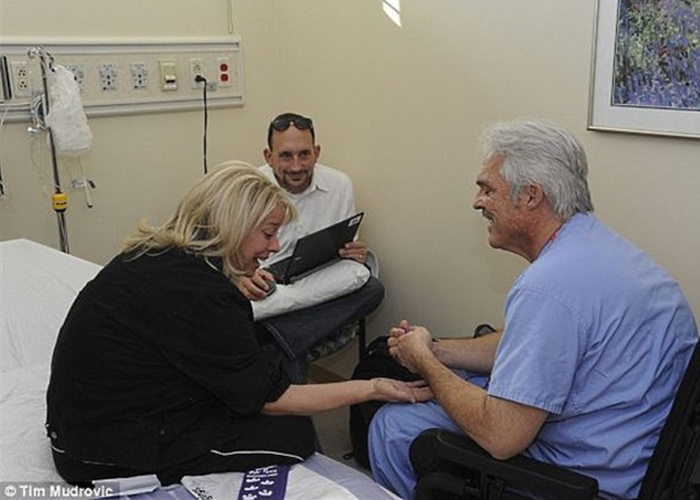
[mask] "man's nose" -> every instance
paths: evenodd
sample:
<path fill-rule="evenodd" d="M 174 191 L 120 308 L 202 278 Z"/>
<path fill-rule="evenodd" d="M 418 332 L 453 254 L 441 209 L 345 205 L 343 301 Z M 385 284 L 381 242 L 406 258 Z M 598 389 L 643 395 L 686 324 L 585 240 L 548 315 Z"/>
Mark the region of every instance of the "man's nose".
<path fill-rule="evenodd" d="M 474 210 L 480 210 L 484 208 L 484 207 L 481 195 L 477 193 L 474 198 L 472 206 Z"/>
<path fill-rule="evenodd" d="M 299 170 L 303 168 L 303 163 L 301 158 L 300 155 L 293 155 L 291 161 L 291 168 L 295 170 Z"/>

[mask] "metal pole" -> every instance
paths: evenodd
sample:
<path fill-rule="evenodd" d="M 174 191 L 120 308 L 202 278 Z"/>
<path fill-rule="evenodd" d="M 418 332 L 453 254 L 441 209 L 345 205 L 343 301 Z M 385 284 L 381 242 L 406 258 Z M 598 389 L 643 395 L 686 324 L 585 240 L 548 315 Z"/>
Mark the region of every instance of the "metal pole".
<path fill-rule="evenodd" d="M 67 207 L 67 199 L 65 193 L 62 193 L 56 152 L 52 130 L 45 123 L 45 118 L 49 113 L 49 89 L 47 72 L 47 68 L 52 69 L 53 63 L 53 57 L 47 54 L 46 50 L 42 46 L 29 49 L 30 58 L 34 54 L 38 53 L 40 58 L 40 64 L 44 94 L 43 107 L 43 115 L 44 127 L 47 131 L 51 156 L 53 176 L 54 180 L 54 193 L 52 197 L 52 204 L 57 216 L 60 248 L 64 253 L 70 253 L 65 215 L 65 211 Z"/>

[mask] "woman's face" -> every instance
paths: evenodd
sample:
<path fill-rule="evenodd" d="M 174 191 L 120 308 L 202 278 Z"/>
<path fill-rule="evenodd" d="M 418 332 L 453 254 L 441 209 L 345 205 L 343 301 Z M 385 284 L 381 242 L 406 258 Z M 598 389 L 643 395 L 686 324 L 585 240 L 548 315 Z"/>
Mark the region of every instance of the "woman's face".
<path fill-rule="evenodd" d="M 241 260 L 240 264 L 247 275 L 252 275 L 259 266 L 259 261 L 268 258 L 271 253 L 279 251 L 280 245 L 277 237 L 278 231 L 283 222 L 285 213 L 282 207 L 276 207 L 263 221 L 260 225 L 252 229 L 245 237 L 242 243 L 239 254 Z"/>

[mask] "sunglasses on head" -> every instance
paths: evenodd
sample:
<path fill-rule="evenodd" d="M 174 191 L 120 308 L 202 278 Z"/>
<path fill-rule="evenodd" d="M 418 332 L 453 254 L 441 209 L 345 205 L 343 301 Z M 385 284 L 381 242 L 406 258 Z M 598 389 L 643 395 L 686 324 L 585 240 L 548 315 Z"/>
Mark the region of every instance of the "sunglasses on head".
<path fill-rule="evenodd" d="M 287 130 L 292 123 L 298 130 L 309 130 L 312 136 L 312 138 L 315 142 L 315 135 L 312 120 L 303 116 L 290 113 L 280 115 L 271 122 L 268 128 L 267 141 L 268 145 L 272 150 L 272 139 L 273 131 L 283 132 Z"/>
<path fill-rule="evenodd" d="M 313 129 L 313 124 L 311 119 L 297 115 L 288 115 L 286 116 L 281 116 L 277 118 L 271 123 L 271 127 L 275 130 L 281 132 L 286 131 L 292 123 L 299 130 Z"/>

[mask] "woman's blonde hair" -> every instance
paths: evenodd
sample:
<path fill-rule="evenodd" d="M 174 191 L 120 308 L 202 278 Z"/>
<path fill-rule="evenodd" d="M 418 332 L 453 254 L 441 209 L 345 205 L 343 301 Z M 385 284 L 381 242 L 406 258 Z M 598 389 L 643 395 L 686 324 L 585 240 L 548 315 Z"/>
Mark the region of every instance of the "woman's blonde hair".
<path fill-rule="evenodd" d="M 137 258 L 145 254 L 157 253 L 175 247 L 205 258 L 220 258 L 222 262 L 222 272 L 231 279 L 244 273 L 239 252 L 245 237 L 278 207 L 284 210 L 283 224 L 296 217 L 296 211 L 283 189 L 278 186 L 252 166 L 244 162 L 230 161 L 218 166 L 193 186 L 179 204 L 174 214 L 161 226 L 153 226 L 144 221 L 138 227 L 135 233 L 125 240 L 123 250 Z"/>

